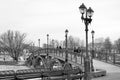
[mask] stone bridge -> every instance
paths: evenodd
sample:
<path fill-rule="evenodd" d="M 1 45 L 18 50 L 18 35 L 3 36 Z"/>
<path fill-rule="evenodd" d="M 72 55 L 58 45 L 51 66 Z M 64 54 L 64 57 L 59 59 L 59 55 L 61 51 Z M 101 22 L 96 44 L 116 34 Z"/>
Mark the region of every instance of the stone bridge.
<path fill-rule="evenodd" d="M 65 59 L 66 51 L 65 49 L 40 49 L 34 52 L 34 53 L 29 56 L 28 60 L 29 66 L 34 66 L 35 67 L 37 62 L 40 62 L 40 60 L 43 65 L 44 63 L 44 68 L 46 64 L 45 63 L 47 53 L 48 54 L 50 59 L 51 59 L 58 62 L 62 65 L 65 63 Z M 83 53 L 85 52 L 81 50 L 81 52 L 74 52 L 74 50 L 70 49 L 69 48 L 67 52 L 68 54 L 68 63 L 69 63 L 74 67 L 75 66 L 79 66 L 82 70 L 84 67 L 84 61 L 85 55 Z M 38 66 L 41 64 L 37 65 Z M 30 64 L 29 62 L 30 60 Z"/>

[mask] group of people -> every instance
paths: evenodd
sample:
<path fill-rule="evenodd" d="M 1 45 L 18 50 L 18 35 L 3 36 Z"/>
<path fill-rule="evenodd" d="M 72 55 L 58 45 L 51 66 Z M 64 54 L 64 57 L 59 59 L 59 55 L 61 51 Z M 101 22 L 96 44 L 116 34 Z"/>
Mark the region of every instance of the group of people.
<path fill-rule="evenodd" d="M 74 47 L 74 52 L 80 53 L 81 52 L 81 48 L 79 46 L 78 48 Z"/>
<path fill-rule="evenodd" d="M 61 46 L 57 46 L 57 49 L 62 49 L 62 47 Z"/>
<path fill-rule="evenodd" d="M 73 51 L 74 49 L 74 52 L 80 53 L 81 52 L 81 48 L 79 47 L 74 47 Z M 62 49 L 62 47 L 60 46 L 55 47 L 58 49 Z"/>

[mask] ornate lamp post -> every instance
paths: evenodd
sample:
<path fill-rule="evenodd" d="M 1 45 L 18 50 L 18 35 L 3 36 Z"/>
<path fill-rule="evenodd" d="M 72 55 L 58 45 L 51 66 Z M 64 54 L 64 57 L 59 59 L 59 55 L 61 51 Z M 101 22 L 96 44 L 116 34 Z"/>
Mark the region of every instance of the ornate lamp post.
<path fill-rule="evenodd" d="M 36 44 L 32 43 L 32 51 L 33 55 L 35 50 L 33 49 L 35 49 L 35 45 Z"/>
<path fill-rule="evenodd" d="M 94 11 L 91 9 L 91 8 L 90 6 L 88 10 L 82 2 L 82 5 L 80 5 L 79 9 L 82 15 L 81 18 L 83 22 L 84 20 L 85 25 L 86 39 L 86 55 L 84 64 L 85 68 L 85 75 L 84 80 L 91 80 L 90 73 L 90 62 L 88 52 L 88 26 L 91 22 L 92 21 L 91 17 L 92 17 Z M 85 17 L 84 15 L 85 13 Z"/>
<path fill-rule="evenodd" d="M 39 48 L 40 50 L 40 39 L 38 39 Z"/>
<path fill-rule="evenodd" d="M 93 60 L 94 56 L 95 58 L 94 49 L 94 35 L 95 31 L 93 30 L 91 31 L 92 37 L 92 47 L 91 60 L 91 71 L 94 71 Z"/>
<path fill-rule="evenodd" d="M 68 30 L 66 28 L 65 32 L 65 36 L 66 44 L 65 43 L 66 47 L 65 45 L 66 49 L 66 53 L 65 58 L 65 62 L 68 62 L 68 54 L 67 50 L 68 50 L 67 44 L 67 40 Z"/>
<path fill-rule="evenodd" d="M 48 44 L 49 38 L 49 34 L 47 34 L 47 58 L 48 56 Z"/>

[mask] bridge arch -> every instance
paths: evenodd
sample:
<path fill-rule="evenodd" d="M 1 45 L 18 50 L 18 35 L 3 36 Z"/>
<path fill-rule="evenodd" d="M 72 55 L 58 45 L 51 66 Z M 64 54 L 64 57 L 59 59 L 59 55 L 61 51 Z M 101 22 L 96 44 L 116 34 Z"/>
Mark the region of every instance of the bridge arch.
<path fill-rule="evenodd" d="M 47 68 L 46 63 L 45 65 L 45 60 L 43 56 L 37 54 L 35 55 L 31 55 L 27 58 L 26 62 L 27 66 L 33 66 L 35 68 Z"/>
<path fill-rule="evenodd" d="M 35 60 L 34 64 L 35 62 L 34 66 L 33 64 L 34 68 L 47 68 L 47 66 L 45 62 L 45 59 L 40 55 L 38 56 L 33 56 L 36 57 L 33 61 Z"/>
<path fill-rule="evenodd" d="M 62 67 L 63 66 L 60 60 L 56 58 L 54 58 L 52 59 L 53 63 L 53 67 L 56 66 L 56 65 L 60 67 L 61 66 Z"/>

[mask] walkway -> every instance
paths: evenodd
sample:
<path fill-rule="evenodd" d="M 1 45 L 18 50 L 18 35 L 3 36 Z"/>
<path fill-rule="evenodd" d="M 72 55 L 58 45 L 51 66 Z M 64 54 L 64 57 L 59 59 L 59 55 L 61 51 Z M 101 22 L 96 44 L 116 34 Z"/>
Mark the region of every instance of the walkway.
<path fill-rule="evenodd" d="M 120 67 L 110 64 L 96 60 L 93 60 L 93 64 L 95 69 L 103 69 L 107 71 L 107 75 L 102 77 L 96 78 L 91 79 L 93 80 L 120 80 Z M 76 59 L 79 61 L 77 61 L 78 63 L 82 60 L 78 59 Z"/>
<path fill-rule="evenodd" d="M 96 68 L 103 69 L 107 71 L 107 75 L 103 77 L 95 78 L 91 80 L 120 80 L 120 67 L 114 66 L 114 65 L 103 62 L 97 60 L 93 60 L 94 67 Z"/>

